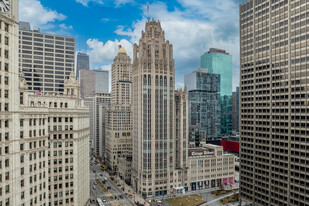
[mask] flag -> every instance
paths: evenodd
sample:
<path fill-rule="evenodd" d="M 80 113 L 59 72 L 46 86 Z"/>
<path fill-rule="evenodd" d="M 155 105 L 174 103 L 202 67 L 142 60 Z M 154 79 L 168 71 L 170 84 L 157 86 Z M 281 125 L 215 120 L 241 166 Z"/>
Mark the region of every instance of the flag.
<path fill-rule="evenodd" d="M 40 90 L 36 90 L 38 91 L 35 91 L 36 96 L 37 95 L 41 95 L 41 94 Z"/>

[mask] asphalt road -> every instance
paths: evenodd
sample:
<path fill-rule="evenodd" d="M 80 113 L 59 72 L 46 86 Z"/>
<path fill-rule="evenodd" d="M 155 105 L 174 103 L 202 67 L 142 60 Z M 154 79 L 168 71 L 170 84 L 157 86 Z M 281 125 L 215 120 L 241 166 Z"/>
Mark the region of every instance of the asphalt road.
<path fill-rule="evenodd" d="M 116 184 L 112 181 L 111 180 L 108 173 L 106 172 L 101 171 L 100 166 L 93 163 L 92 162 L 92 166 L 90 166 L 91 171 L 90 176 L 91 196 L 97 198 L 103 198 L 108 201 L 103 204 L 107 206 L 112 206 L 112 203 L 116 203 L 122 206 L 126 206 L 130 205 L 134 206 L 134 205 L 131 201 L 123 192 L 120 188 L 118 188 Z M 111 196 L 109 195 L 104 193 L 99 186 L 100 185 L 95 185 L 96 189 L 93 188 L 94 183 L 95 179 L 100 179 L 102 182 L 105 177 L 107 178 L 107 182 L 105 184 L 106 189 L 108 186 L 112 188 L 108 191 L 112 194 L 111 195 L 115 197 L 115 200 L 111 201 L 109 201 L 108 196 Z M 119 198 L 120 194 L 123 198 L 124 199 Z M 93 171 L 94 170 L 97 172 L 93 173 Z"/>

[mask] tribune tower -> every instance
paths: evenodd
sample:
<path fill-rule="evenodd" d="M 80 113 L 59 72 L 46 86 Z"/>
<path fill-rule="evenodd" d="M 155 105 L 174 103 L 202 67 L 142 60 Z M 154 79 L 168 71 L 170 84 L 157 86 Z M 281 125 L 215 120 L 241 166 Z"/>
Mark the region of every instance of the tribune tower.
<path fill-rule="evenodd" d="M 133 59 L 133 93 L 132 97 L 133 127 L 133 153 L 132 176 L 132 181 L 134 189 L 139 193 L 151 196 L 160 195 L 168 193 L 173 186 L 178 185 L 178 175 L 183 173 L 174 172 L 176 168 L 175 141 L 175 98 L 174 89 L 175 75 L 173 53 L 173 47 L 169 42 L 165 40 L 165 35 L 160 23 L 153 20 L 147 22 L 138 45 L 134 44 Z"/>

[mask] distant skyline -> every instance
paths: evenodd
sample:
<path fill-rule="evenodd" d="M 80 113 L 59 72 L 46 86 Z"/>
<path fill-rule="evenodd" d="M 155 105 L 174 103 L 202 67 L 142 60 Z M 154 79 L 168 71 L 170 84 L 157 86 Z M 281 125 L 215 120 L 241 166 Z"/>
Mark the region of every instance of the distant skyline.
<path fill-rule="evenodd" d="M 198 68 L 200 63 L 200 56 L 211 47 L 223 49 L 233 56 L 233 92 L 239 82 L 239 4 L 245 2 L 245 0 L 222 0 L 218 1 L 208 0 L 171 0 L 159 1 L 149 0 L 149 14 L 147 11 L 147 1 L 139 0 L 51 0 L 47 1 L 39 0 L 20 0 L 20 21 L 29 21 L 33 27 L 40 27 L 41 32 L 76 37 L 76 51 L 88 53 L 90 57 L 91 69 L 102 68 L 109 71 L 113 60 L 117 53 L 119 43 L 127 50 L 128 54 L 132 59 L 133 48 L 133 44 L 137 42 L 148 18 L 153 19 L 160 20 L 162 27 L 166 34 L 166 38 L 173 44 L 174 50 L 176 81 L 176 87 L 183 87 L 184 83 L 184 75 Z"/>

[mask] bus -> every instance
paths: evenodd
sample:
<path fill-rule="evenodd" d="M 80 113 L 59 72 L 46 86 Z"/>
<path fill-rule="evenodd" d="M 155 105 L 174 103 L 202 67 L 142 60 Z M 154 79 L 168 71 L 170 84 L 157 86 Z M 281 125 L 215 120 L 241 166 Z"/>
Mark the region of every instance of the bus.
<path fill-rule="evenodd" d="M 99 198 L 97 198 L 97 202 L 99 206 L 104 206 L 104 205 L 101 199 Z"/>

